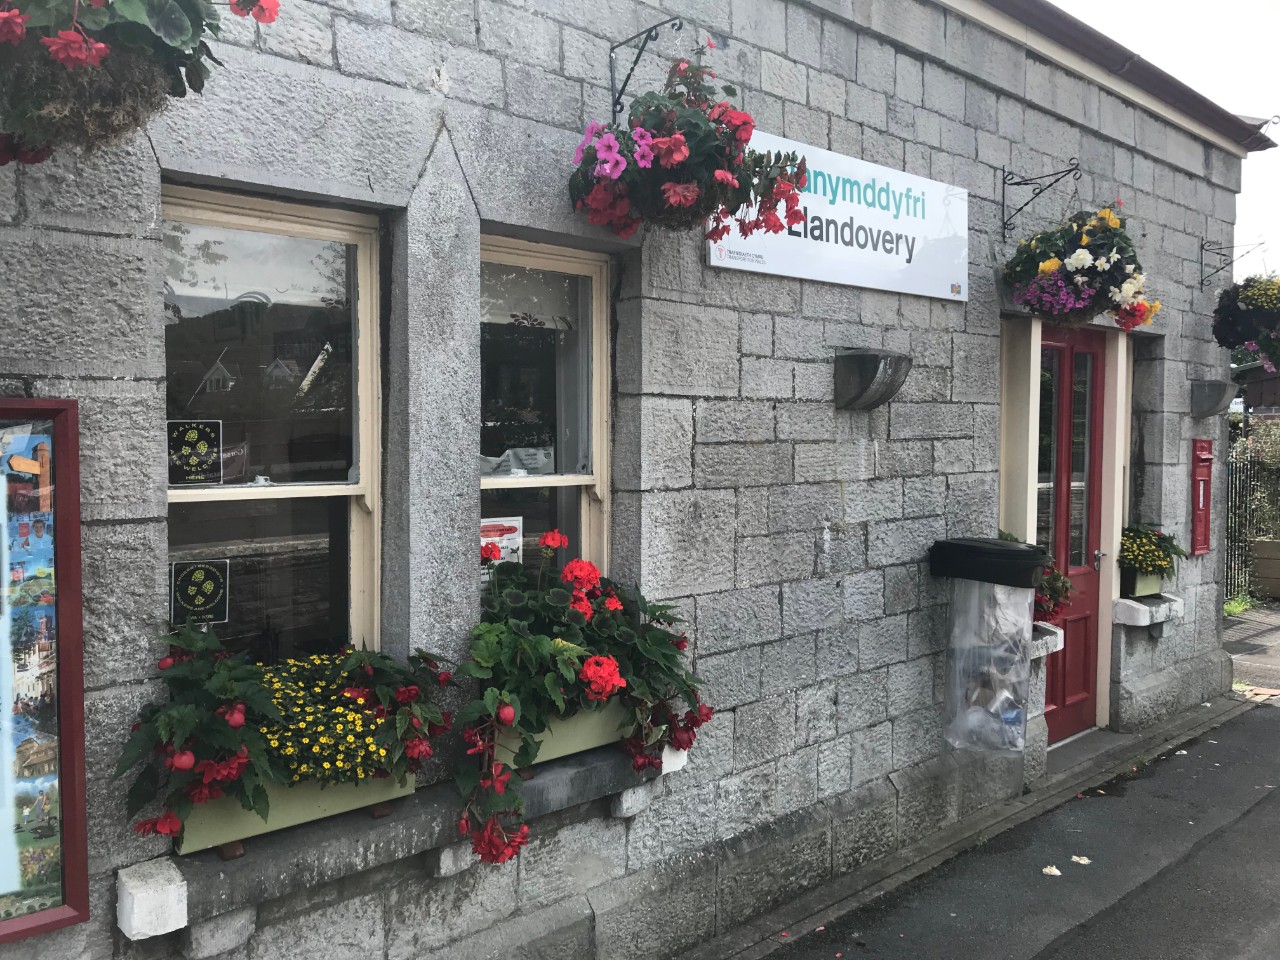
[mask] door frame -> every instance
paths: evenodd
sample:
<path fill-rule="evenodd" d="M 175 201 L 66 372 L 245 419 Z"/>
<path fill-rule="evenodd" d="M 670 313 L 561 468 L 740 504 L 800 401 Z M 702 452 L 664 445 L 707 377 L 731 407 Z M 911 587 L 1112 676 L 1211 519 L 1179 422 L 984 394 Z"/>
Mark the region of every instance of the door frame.
<path fill-rule="evenodd" d="M 1101 728 L 1110 725 L 1113 687 L 1113 608 L 1119 597 L 1119 572 L 1115 562 L 1128 502 L 1130 420 L 1131 415 L 1132 355 L 1128 335 L 1114 328 L 1089 325 L 1105 335 L 1100 479 L 1100 542 L 1104 555 L 1099 576 L 1099 595 L 1095 724 Z M 1039 318 L 1019 317 L 1001 320 L 1001 385 L 1000 528 L 1024 540 L 1033 541 L 1036 529 L 1036 497 L 1042 322 Z"/>

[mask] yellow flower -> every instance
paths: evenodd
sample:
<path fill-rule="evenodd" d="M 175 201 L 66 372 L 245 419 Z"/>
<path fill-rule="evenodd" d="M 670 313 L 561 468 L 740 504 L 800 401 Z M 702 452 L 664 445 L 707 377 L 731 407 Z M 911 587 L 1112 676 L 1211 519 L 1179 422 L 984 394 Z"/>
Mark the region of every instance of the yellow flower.
<path fill-rule="evenodd" d="M 1040 263 L 1038 271 L 1041 274 L 1048 274 L 1058 271 L 1062 266 L 1062 261 L 1055 257 L 1049 259 Z"/>
<path fill-rule="evenodd" d="M 1083 246 L 1087 246 L 1092 238 L 1088 234 L 1087 232 L 1082 233 L 1081 244 Z"/>
<path fill-rule="evenodd" d="M 1110 208 L 1105 208 L 1097 213 L 1097 221 L 1110 228 L 1117 229 L 1121 227 L 1121 221 Z"/>

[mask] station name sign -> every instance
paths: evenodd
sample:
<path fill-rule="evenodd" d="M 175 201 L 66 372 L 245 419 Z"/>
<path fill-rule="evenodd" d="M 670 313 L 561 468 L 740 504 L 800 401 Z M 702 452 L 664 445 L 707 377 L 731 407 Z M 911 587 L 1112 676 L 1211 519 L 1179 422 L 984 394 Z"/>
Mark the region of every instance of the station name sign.
<path fill-rule="evenodd" d="M 968 299 L 968 194 L 967 190 L 757 131 L 749 144 L 755 150 L 780 152 L 795 151 L 808 159 L 808 181 L 801 192 L 803 220 L 776 234 L 758 232 L 745 239 L 735 232 L 708 244 L 708 262 L 715 267 L 763 273 L 961 301 Z"/>

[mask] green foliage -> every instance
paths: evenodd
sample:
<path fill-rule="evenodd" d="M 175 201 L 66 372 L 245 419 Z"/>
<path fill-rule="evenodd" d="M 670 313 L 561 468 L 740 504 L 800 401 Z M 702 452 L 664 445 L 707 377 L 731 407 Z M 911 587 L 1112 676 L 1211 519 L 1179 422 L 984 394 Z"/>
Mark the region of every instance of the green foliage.
<path fill-rule="evenodd" d="M 447 720 L 426 694 L 442 680 L 434 661 L 420 653 L 406 666 L 378 652 L 349 650 L 333 656 L 311 658 L 268 668 L 226 650 L 213 632 L 187 624 L 169 635 L 169 653 L 158 663 L 170 697 L 164 702 L 145 705 L 116 765 L 115 778 L 135 771 L 126 799 L 129 818 L 157 799 L 167 811 L 183 821 L 194 805 L 227 795 L 266 819 L 269 802 L 265 786 L 309 780 L 334 783 L 390 775 L 403 781 L 431 752 L 425 737 L 447 728 Z M 362 755 L 346 765 L 346 730 L 324 726 L 336 722 L 361 730 Z M 318 750 L 303 769 L 298 745 L 311 729 Z M 155 830 L 154 820 L 137 824 L 141 832 Z M 375 748 L 368 750 L 363 737 L 372 736 Z M 337 756 L 345 757 L 342 766 L 332 765 Z M 411 753 L 405 746 L 417 742 Z"/>
<path fill-rule="evenodd" d="M 1188 556 L 1176 542 L 1173 536 L 1162 531 L 1135 526 L 1122 529 L 1120 551 L 1117 561 L 1120 568 L 1134 571 L 1140 574 L 1158 574 L 1163 578 L 1173 578 L 1177 559 Z"/>
<path fill-rule="evenodd" d="M 1257 602 L 1247 594 L 1243 594 L 1226 600 L 1223 607 L 1223 617 L 1232 617 L 1237 616 L 1255 607 Z"/>

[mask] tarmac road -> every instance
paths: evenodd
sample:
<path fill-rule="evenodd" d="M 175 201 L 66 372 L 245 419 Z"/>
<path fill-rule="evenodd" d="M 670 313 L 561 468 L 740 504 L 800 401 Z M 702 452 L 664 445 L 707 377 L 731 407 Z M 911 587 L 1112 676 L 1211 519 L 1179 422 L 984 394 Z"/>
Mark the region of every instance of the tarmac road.
<path fill-rule="evenodd" d="M 1131 775 L 995 837 L 873 903 L 789 944 L 771 955 L 779 960 L 866 960 L 1231 960 L 1280 960 L 1280 708 L 1265 703 L 1215 729 Z M 1063 875 L 1044 876 L 1042 868 L 1054 864 Z M 1074 855 L 1091 859 L 1087 865 L 1071 861 Z"/>

